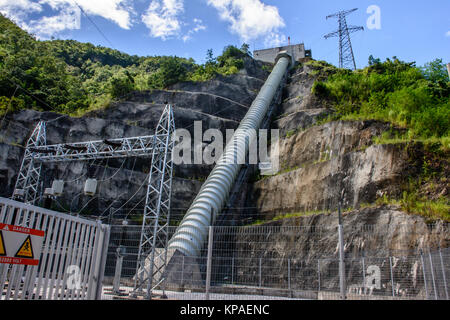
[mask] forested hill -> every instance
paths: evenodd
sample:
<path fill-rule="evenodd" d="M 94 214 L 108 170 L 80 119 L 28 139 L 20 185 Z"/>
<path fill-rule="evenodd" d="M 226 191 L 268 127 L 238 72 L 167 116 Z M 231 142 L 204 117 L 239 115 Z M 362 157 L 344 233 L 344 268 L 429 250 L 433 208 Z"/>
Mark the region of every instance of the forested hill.
<path fill-rule="evenodd" d="M 88 111 L 108 106 L 112 100 L 125 100 L 130 92 L 166 88 L 180 81 L 206 81 L 218 75 L 229 75 L 239 72 L 250 59 L 248 45 L 243 44 L 241 48 L 226 46 L 220 56 L 214 57 L 212 50 L 207 51 L 205 65 L 196 64 L 194 60 L 170 56 L 134 56 L 112 49 L 72 40 L 39 41 L 0 14 L 0 115 L 22 109 L 50 110 L 72 115 L 81 115 Z M 354 71 L 339 69 L 320 61 L 313 61 L 318 67 L 316 83 L 312 90 L 315 95 L 328 102 L 334 112 L 328 120 L 373 119 L 387 121 L 408 129 L 408 139 L 438 139 L 445 149 L 450 149 L 449 131 L 450 125 L 450 85 L 444 63 L 439 58 L 421 68 L 412 63 L 403 62 L 394 57 L 383 62 L 370 56 L 368 67 Z"/>
<path fill-rule="evenodd" d="M 165 87 L 184 80 L 204 81 L 212 78 L 217 74 L 229 75 L 238 72 L 243 66 L 243 60 L 248 54 L 248 46 L 244 45 L 241 49 L 230 46 L 226 47 L 221 56 L 214 58 L 212 52 L 208 50 L 208 61 L 203 65 L 196 64 L 193 59 L 187 59 L 178 57 L 156 56 L 139 57 L 126 54 L 117 50 L 71 40 L 38 41 L 31 35 L 0 14 L 0 114 L 11 112 L 26 108 L 41 110 L 51 110 L 71 114 L 81 114 L 87 110 L 105 106 L 113 99 L 119 99 L 134 90 L 145 90 Z"/>

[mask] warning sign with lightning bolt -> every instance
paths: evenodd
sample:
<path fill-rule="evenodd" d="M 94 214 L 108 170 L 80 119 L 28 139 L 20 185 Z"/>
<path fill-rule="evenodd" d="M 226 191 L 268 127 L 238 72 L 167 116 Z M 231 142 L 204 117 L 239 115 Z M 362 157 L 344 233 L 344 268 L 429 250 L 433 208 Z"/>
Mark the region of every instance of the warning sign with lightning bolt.
<path fill-rule="evenodd" d="M 5 244 L 4 243 L 2 231 L 0 231 L 0 256 L 6 256 Z"/>
<path fill-rule="evenodd" d="M 44 231 L 32 229 L 21 226 L 9 225 L 0 223 L 0 264 L 14 264 L 36 266 L 39 264 L 39 259 L 41 252 L 45 234 Z"/>

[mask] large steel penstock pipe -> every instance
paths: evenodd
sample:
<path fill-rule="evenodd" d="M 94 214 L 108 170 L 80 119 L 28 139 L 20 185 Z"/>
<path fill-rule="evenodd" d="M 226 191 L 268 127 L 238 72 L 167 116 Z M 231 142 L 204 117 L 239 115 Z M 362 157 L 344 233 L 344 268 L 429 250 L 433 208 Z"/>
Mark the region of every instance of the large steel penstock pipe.
<path fill-rule="evenodd" d="M 279 87 L 285 73 L 291 62 L 291 56 L 285 52 L 281 52 L 277 57 L 275 66 L 273 70 L 258 94 L 231 140 L 227 145 L 222 155 L 190 207 L 169 243 L 169 249 L 178 250 L 186 256 L 198 256 L 208 236 L 208 228 L 215 220 L 217 214 L 222 210 L 231 189 L 240 170 L 242 161 L 238 161 L 244 159 L 249 147 L 247 135 L 251 132 L 257 132 Z"/>

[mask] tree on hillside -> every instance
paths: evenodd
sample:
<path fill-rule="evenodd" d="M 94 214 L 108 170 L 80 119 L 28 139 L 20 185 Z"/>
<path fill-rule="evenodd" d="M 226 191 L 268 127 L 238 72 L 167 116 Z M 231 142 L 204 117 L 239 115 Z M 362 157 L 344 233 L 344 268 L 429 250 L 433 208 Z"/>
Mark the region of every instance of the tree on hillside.
<path fill-rule="evenodd" d="M 373 66 L 374 65 L 382 63 L 380 62 L 382 61 L 378 58 L 374 58 L 374 56 L 372 55 L 370 55 L 368 61 L 369 66 Z"/>
<path fill-rule="evenodd" d="M 445 81 L 449 81 L 448 71 L 447 73 L 446 65 L 444 64 L 442 59 L 435 59 L 435 60 L 425 64 L 421 69 L 422 72 L 426 79 L 427 79 L 433 82 Z"/>
<path fill-rule="evenodd" d="M 250 45 L 246 43 L 243 43 L 240 49 L 242 52 L 251 57 L 252 57 L 252 54 L 250 50 Z"/>
<path fill-rule="evenodd" d="M 188 72 L 187 68 L 183 62 L 179 58 L 175 57 L 168 57 L 162 61 L 158 72 L 152 74 L 149 78 L 149 86 L 153 88 L 166 88 L 169 86 L 178 82 L 185 81 Z"/>
<path fill-rule="evenodd" d="M 134 85 L 129 76 L 122 76 L 120 77 L 115 77 L 111 79 L 110 84 L 110 93 L 112 98 L 117 99 L 122 97 L 134 90 Z"/>

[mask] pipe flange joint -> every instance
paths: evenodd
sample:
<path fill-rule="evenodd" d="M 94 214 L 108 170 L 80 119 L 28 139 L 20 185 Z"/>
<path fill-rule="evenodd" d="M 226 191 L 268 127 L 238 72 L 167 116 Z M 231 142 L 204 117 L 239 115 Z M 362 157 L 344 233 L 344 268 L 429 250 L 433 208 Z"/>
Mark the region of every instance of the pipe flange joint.
<path fill-rule="evenodd" d="M 289 68 L 292 64 L 292 56 L 286 51 L 281 51 L 281 53 L 280 51 L 276 57 L 275 62 L 275 64 L 278 63 L 279 60 L 283 57 L 284 57 L 288 58 L 289 62 Z"/>

